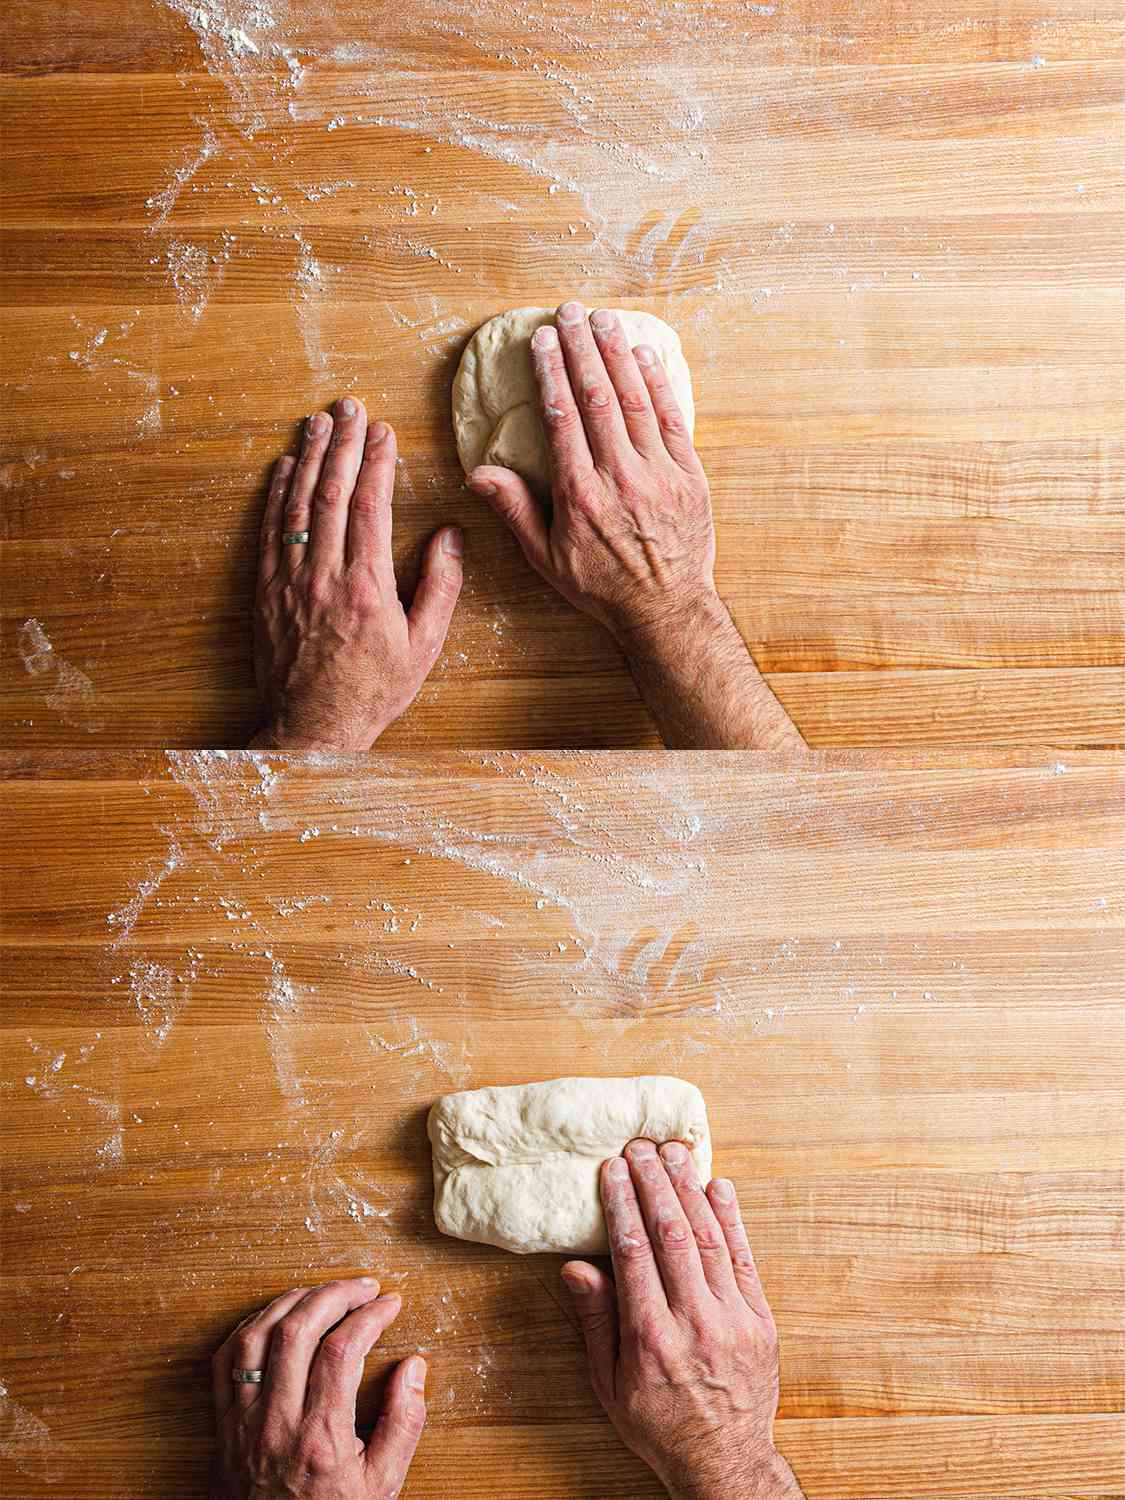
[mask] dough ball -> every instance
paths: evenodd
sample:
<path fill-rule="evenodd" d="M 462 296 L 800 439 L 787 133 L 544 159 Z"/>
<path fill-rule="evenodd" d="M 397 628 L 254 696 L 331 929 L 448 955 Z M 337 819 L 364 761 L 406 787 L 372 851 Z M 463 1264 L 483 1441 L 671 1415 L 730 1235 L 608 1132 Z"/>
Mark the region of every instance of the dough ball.
<path fill-rule="evenodd" d="M 435 1222 L 441 1233 L 522 1253 L 545 1251 L 600 1255 L 609 1249 L 600 1199 L 600 1165 L 636 1137 L 682 1141 L 690 1148 L 701 1182 L 711 1176 L 711 1142 L 703 1097 L 696 1086 L 674 1077 L 644 1076 L 632 1078 L 565 1078 L 510 1087 L 495 1087 L 446 1095 L 431 1110 L 428 1122 L 435 1186 Z"/>
<path fill-rule="evenodd" d="M 466 474 L 482 463 L 515 469 L 534 487 L 545 493 L 550 487 L 549 461 L 538 414 L 529 340 L 541 325 L 555 321 L 552 308 L 524 307 L 502 313 L 480 327 L 464 351 L 453 385 L 452 418 L 460 461 Z M 644 311 L 616 310 L 632 347 L 644 342 L 652 346 L 663 363 L 690 430 L 694 428 L 694 405 L 690 375 L 677 333 L 664 321 Z"/>

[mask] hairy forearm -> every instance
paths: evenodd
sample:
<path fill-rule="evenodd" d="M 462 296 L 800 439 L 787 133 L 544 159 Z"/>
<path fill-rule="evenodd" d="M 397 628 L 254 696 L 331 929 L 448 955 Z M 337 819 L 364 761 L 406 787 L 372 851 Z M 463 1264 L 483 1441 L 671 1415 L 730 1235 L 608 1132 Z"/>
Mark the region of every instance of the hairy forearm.
<path fill-rule="evenodd" d="M 803 751 L 806 747 L 803 738 L 757 668 L 725 605 L 715 594 L 699 602 L 687 616 L 655 626 L 622 630 L 618 636 L 637 686 L 655 720 L 666 747 L 674 749 L 742 749 Z"/>
<path fill-rule="evenodd" d="M 701 1469 L 698 1474 L 666 1484 L 672 1500 L 807 1500 L 788 1462 L 772 1447 L 766 1454 L 753 1458 L 734 1470 L 728 1468 L 719 1473 L 708 1473 Z"/>

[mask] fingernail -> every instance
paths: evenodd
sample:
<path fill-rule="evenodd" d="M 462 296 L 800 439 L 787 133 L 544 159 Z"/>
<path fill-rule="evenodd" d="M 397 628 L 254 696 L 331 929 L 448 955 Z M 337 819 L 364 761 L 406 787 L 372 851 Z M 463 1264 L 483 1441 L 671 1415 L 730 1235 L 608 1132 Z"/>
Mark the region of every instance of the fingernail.
<path fill-rule="evenodd" d="M 427 1372 L 427 1366 L 425 1360 L 420 1356 L 415 1355 L 409 1358 L 405 1366 L 404 1380 L 408 1389 L 417 1392 L 424 1392 Z"/>
<path fill-rule="evenodd" d="M 349 418 L 355 415 L 357 409 L 354 400 L 348 397 L 345 397 L 340 400 L 338 407 L 340 413 L 344 418 Z"/>
<path fill-rule="evenodd" d="M 712 1184 L 713 1195 L 722 1202 L 732 1202 L 735 1197 L 735 1189 L 733 1183 L 727 1179 L 715 1179 Z"/>
<path fill-rule="evenodd" d="M 369 445 L 376 445 L 382 442 L 387 436 L 389 430 L 386 424 L 382 421 L 377 421 L 368 428 L 368 441 Z"/>
<path fill-rule="evenodd" d="M 370 1276 L 366 1276 L 359 1278 L 360 1284 L 370 1286 L 378 1286 L 379 1283 L 377 1278 Z"/>
<path fill-rule="evenodd" d="M 444 532 L 441 543 L 442 551 L 449 556 L 460 558 L 463 553 L 463 534 L 459 527 L 451 527 Z"/>
<path fill-rule="evenodd" d="M 634 355 L 638 363 L 644 365 L 652 365 L 656 363 L 657 356 L 654 350 L 648 345 L 638 345 L 634 350 Z"/>
<path fill-rule="evenodd" d="M 552 325 L 546 324 L 537 329 L 531 340 L 532 348 L 539 351 L 544 351 L 558 346 L 558 336 L 557 331 Z"/>
<path fill-rule="evenodd" d="M 576 301 L 570 300 L 560 306 L 557 313 L 558 319 L 566 323 L 578 322 L 585 314 L 582 304 Z"/>
<path fill-rule="evenodd" d="M 481 496 L 488 496 L 497 494 L 497 488 L 491 481 L 470 479 L 467 484 L 472 491 Z"/>
<path fill-rule="evenodd" d="M 613 313 L 604 309 L 599 309 L 591 315 L 591 324 L 596 331 L 603 332 L 610 332 L 614 326 L 615 320 Z"/>
<path fill-rule="evenodd" d="M 607 1176 L 616 1179 L 622 1179 L 629 1175 L 628 1168 L 628 1164 L 623 1157 L 617 1157 L 610 1160 L 607 1164 L 605 1170 Z"/>
<path fill-rule="evenodd" d="M 329 420 L 324 412 L 314 412 L 308 419 L 307 426 L 308 430 L 311 435 L 318 435 L 325 431 Z"/>
<path fill-rule="evenodd" d="M 627 1150 L 629 1155 L 638 1158 L 647 1159 L 655 1154 L 655 1148 L 652 1142 L 646 1139 L 638 1139 L 629 1143 Z"/>
<path fill-rule="evenodd" d="M 665 1162 L 675 1165 L 682 1165 L 687 1159 L 687 1150 L 680 1142 L 669 1142 L 662 1146 L 660 1153 Z"/>
<path fill-rule="evenodd" d="M 563 1267 L 560 1274 L 567 1286 L 573 1291 L 582 1292 L 587 1290 L 588 1284 L 584 1275 L 568 1266 Z"/>

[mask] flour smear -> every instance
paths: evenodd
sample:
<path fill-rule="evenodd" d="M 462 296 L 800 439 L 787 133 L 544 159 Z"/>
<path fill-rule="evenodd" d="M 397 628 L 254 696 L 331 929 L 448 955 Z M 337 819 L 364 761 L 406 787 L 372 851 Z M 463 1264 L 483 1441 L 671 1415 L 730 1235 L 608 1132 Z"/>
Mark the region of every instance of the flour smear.
<path fill-rule="evenodd" d="M 328 7 L 270 0 L 154 0 L 187 27 L 202 66 L 222 87 L 222 96 L 188 94 L 192 135 L 145 197 L 151 232 L 166 243 L 158 259 L 186 319 L 198 323 L 221 290 L 231 257 L 242 271 L 266 253 L 275 265 L 274 239 L 294 239 L 288 294 L 309 371 L 326 382 L 347 383 L 353 360 L 324 330 L 323 301 L 348 292 L 323 274 L 326 247 L 344 245 L 349 268 L 373 256 L 459 283 L 446 314 L 448 333 L 459 334 L 458 303 L 484 282 L 476 267 L 497 212 L 525 241 L 559 261 L 553 277 L 576 289 L 616 265 L 624 283 L 652 297 L 686 281 L 693 293 L 729 291 L 733 275 L 708 216 L 697 207 L 717 169 L 713 146 L 731 108 L 730 96 L 714 83 L 723 57 L 774 20 L 774 5 L 658 6 L 645 14 L 616 16 L 612 45 L 592 43 L 580 10 L 535 5 L 423 0 L 373 31 Z M 223 251 L 179 221 L 187 199 L 241 200 L 226 225 Z M 411 172 L 380 181 L 348 170 L 375 139 L 400 143 Z M 450 84 L 466 60 L 479 64 L 479 87 L 465 91 Z M 329 232 L 321 229 L 316 207 L 331 199 L 342 207 Z M 564 205 L 564 224 L 535 212 L 538 196 Z M 310 132 L 324 166 L 320 176 L 308 173 Z M 476 242 L 470 262 L 462 252 L 466 229 Z M 458 202 L 448 202 L 452 153 Z"/>

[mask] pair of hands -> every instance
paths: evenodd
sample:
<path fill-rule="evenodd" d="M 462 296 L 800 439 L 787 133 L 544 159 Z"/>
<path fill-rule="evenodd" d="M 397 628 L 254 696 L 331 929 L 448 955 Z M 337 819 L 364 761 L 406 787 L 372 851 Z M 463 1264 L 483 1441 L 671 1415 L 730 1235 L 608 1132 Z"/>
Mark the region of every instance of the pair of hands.
<path fill-rule="evenodd" d="M 253 744 L 268 749 L 364 751 L 413 701 L 442 649 L 462 582 L 462 537 L 457 527 L 443 527 L 428 540 L 410 609 L 399 600 L 391 552 L 391 514 L 396 462 L 395 434 L 382 421 L 369 424 L 362 403 L 347 397 L 306 421 L 299 456 L 280 459 L 272 479 L 261 533 L 254 660 L 267 720 Z M 553 475 L 553 507 L 534 494 L 514 471 L 482 466 L 467 481 L 510 526 L 531 565 L 569 601 L 607 626 L 628 650 L 633 642 L 646 653 L 678 648 L 686 622 L 719 605 L 713 582 L 715 543 L 707 481 L 663 367 L 651 348 L 631 349 L 617 318 L 570 301 L 532 339 L 533 363 Z M 285 536 L 308 532 L 308 544 L 285 542 Z"/>
<path fill-rule="evenodd" d="M 569 1261 L 562 1270 L 586 1342 L 593 1388 L 624 1443 L 653 1469 L 675 1500 L 797 1500 L 802 1492 L 771 1441 L 778 1396 L 777 1338 L 730 1182 L 719 1178 L 703 1188 L 684 1145 L 639 1140 L 603 1166 L 601 1188 L 611 1247 L 613 1278 L 589 1262 Z M 355 1433 L 355 1403 L 366 1355 L 397 1316 L 402 1302 L 369 1278 L 288 1292 L 238 1327 L 213 1358 L 213 1393 L 219 1435 L 210 1500 L 393 1500 L 403 1485 L 425 1421 L 425 1362 L 416 1354 L 395 1367 L 375 1430 L 366 1444 Z M 261 1385 L 234 1384 L 234 1369 L 264 1369 Z"/>

